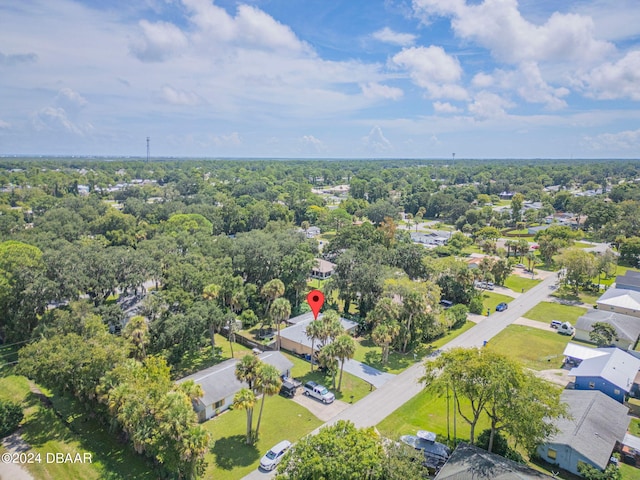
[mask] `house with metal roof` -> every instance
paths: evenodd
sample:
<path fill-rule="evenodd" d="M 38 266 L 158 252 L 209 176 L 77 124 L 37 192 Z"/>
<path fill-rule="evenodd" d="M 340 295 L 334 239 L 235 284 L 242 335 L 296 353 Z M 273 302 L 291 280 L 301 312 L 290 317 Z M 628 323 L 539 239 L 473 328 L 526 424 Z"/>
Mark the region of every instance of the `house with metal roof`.
<path fill-rule="evenodd" d="M 586 314 L 578 318 L 575 327 L 575 339 L 582 341 L 591 342 L 589 335 L 593 329 L 594 323 L 605 323 L 611 325 L 616 331 L 616 337 L 613 342 L 613 345 L 626 350 L 634 348 L 640 335 L 640 318 L 612 311 L 600 310 L 589 310 Z"/>
<path fill-rule="evenodd" d="M 248 388 L 247 384 L 238 380 L 235 375 L 236 365 L 240 360 L 233 358 L 178 380 L 177 384 L 191 379 L 197 384 L 201 385 L 204 395 L 196 400 L 193 405 L 200 422 L 207 420 L 230 407 L 233 402 L 233 398 L 237 392 L 243 388 Z M 293 363 L 281 353 L 276 351 L 267 351 L 257 355 L 264 363 L 272 365 L 277 368 L 281 375 L 289 376 Z"/>
<path fill-rule="evenodd" d="M 445 464 L 439 471 L 433 480 L 541 480 L 554 478 L 527 466 L 513 461 L 494 453 L 490 453 L 476 446 L 461 442 L 457 446 Z"/>
<path fill-rule="evenodd" d="M 574 343 L 568 342 L 562 355 L 565 357 L 564 362 L 566 364 L 577 366 L 584 360 L 609 354 L 607 350 L 603 348 L 594 348 L 581 345 Z"/>
<path fill-rule="evenodd" d="M 597 350 L 606 351 L 607 354 L 583 360 L 578 367 L 573 368 L 568 374 L 576 377 L 575 384 L 575 390 L 597 390 L 617 401 L 623 403 L 626 395 L 633 389 L 635 379 L 640 369 L 640 359 L 618 348 L 604 348 Z"/>
<path fill-rule="evenodd" d="M 280 341 L 281 348 L 300 355 L 311 355 L 312 340 L 306 334 L 306 328 L 313 320 L 313 313 L 310 312 L 293 318 L 288 321 L 291 325 L 285 328 L 280 331 Z M 351 333 L 357 328 L 358 324 L 350 320 L 340 318 L 341 323 L 347 333 Z M 320 347 L 319 342 L 315 340 L 313 348 L 317 351 Z M 322 318 L 324 314 L 320 313 L 318 319 Z"/>
<path fill-rule="evenodd" d="M 603 471 L 607 466 L 617 443 L 623 441 L 630 422 L 628 414 L 628 408 L 598 391 L 565 390 L 561 396 L 561 402 L 568 404 L 568 416 L 557 420 L 555 424 L 559 431 L 545 443 L 537 447 L 537 454 L 546 461 L 572 473 L 579 474 L 578 468 L 580 464 L 589 464 Z"/>
<path fill-rule="evenodd" d="M 617 288 L 610 288 L 596 301 L 599 310 L 609 311 L 637 317 L 640 317 L 640 291 Z"/>

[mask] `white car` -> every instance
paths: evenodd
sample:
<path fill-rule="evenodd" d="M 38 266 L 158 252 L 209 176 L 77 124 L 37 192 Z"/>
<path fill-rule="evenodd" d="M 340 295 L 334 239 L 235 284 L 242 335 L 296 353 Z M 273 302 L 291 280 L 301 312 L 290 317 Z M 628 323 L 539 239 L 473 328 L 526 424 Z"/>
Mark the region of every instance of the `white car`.
<path fill-rule="evenodd" d="M 260 462 L 260 467 L 265 470 L 270 471 L 272 470 L 279 464 L 287 450 L 292 446 L 291 442 L 287 440 L 284 440 L 279 443 L 270 449 L 262 458 Z"/>

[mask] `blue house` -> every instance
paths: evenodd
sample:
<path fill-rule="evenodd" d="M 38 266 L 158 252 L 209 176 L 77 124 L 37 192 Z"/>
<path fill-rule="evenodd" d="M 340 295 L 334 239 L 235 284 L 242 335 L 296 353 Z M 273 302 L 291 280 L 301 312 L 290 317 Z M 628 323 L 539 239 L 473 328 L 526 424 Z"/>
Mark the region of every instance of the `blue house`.
<path fill-rule="evenodd" d="M 624 351 L 617 348 L 597 349 L 607 354 L 583 360 L 578 367 L 571 369 L 570 374 L 576 377 L 575 390 L 597 390 L 623 404 L 626 395 L 632 390 L 636 376 L 640 368 L 640 360 Z"/>
<path fill-rule="evenodd" d="M 627 407 L 618 403 L 600 392 L 590 391 L 565 390 L 561 396 L 561 401 L 567 404 L 568 416 L 559 418 L 555 422 L 558 431 L 543 444 L 539 445 L 537 449 L 538 455 L 546 461 L 572 473 L 579 474 L 578 468 L 582 464 L 589 464 L 602 471 L 607 467 L 611 456 L 618 442 L 623 442 L 630 420 Z"/>

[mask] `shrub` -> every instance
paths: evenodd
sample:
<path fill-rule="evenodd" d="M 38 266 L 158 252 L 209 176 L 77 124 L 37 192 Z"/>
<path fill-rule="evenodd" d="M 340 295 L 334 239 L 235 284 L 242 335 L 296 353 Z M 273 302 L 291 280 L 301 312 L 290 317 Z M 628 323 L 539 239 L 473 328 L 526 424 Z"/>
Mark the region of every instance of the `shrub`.
<path fill-rule="evenodd" d="M 18 427 L 23 418 L 23 412 L 22 407 L 19 403 L 15 403 L 10 401 L 4 401 L 0 400 L 0 437 L 6 436 L 14 432 Z"/>
<path fill-rule="evenodd" d="M 474 296 L 471 300 L 469 304 L 469 311 L 474 314 L 482 314 L 483 312 L 483 304 L 482 299 L 478 296 Z"/>

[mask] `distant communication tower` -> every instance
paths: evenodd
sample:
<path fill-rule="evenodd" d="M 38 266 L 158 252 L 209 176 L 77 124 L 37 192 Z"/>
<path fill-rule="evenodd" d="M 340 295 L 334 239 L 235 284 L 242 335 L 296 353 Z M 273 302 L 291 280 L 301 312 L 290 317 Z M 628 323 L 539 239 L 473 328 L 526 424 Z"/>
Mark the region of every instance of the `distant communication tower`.
<path fill-rule="evenodd" d="M 146 161 L 148 164 L 150 157 L 150 137 L 146 137 L 146 148 L 147 146 L 146 153 Z"/>

